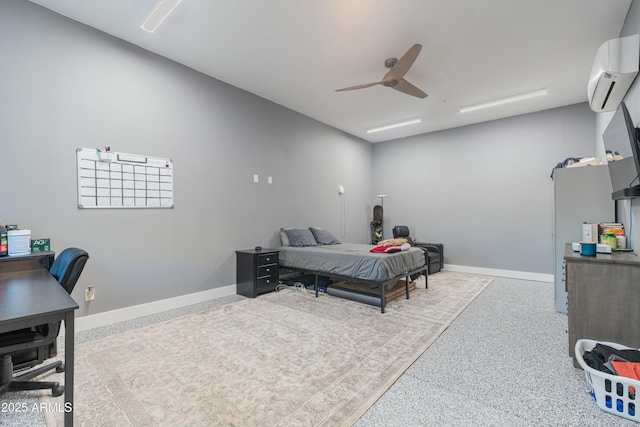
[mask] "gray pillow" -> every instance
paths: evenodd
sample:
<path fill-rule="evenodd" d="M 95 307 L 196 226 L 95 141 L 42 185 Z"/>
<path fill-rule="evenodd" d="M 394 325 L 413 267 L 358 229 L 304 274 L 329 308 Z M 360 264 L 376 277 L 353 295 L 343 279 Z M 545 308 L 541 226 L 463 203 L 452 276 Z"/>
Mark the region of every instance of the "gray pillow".
<path fill-rule="evenodd" d="M 291 228 L 285 229 L 286 228 L 281 228 L 280 230 L 280 234 L 281 242 L 282 246 L 290 246 L 289 240 L 286 233 L 286 230 L 291 230 Z"/>
<path fill-rule="evenodd" d="M 320 245 L 327 245 L 340 244 L 341 242 L 334 236 L 329 232 L 321 228 L 313 227 L 309 227 L 309 228 L 313 235 L 316 241 Z"/>
<path fill-rule="evenodd" d="M 298 228 L 294 229 L 283 229 L 289 241 L 289 245 L 295 247 L 317 246 L 317 243 L 312 234 L 310 230 L 306 228 Z"/>

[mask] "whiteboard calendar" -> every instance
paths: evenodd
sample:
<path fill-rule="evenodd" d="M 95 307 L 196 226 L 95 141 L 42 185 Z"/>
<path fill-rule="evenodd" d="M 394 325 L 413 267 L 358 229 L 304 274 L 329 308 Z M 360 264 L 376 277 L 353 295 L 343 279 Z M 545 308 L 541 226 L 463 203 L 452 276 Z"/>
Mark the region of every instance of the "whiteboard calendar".
<path fill-rule="evenodd" d="M 173 180 L 173 162 L 169 159 L 84 148 L 76 149 L 77 157 L 78 208 L 174 208 Z"/>

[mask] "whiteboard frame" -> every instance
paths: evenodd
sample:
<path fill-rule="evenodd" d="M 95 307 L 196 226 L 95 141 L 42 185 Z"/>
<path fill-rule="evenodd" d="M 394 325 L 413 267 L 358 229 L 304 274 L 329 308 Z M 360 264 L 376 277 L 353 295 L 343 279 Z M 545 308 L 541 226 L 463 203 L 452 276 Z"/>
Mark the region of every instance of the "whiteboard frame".
<path fill-rule="evenodd" d="M 172 159 L 107 151 L 102 151 L 98 149 L 78 148 L 76 152 L 77 174 L 77 200 L 79 209 L 174 209 L 173 172 L 173 163 Z"/>

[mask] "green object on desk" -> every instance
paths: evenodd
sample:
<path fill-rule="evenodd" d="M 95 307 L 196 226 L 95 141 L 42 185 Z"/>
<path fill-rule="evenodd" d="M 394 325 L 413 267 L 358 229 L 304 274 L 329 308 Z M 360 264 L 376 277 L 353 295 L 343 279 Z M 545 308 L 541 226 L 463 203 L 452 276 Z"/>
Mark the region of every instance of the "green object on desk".
<path fill-rule="evenodd" d="M 31 251 L 34 252 L 46 252 L 51 250 L 50 239 L 48 238 L 46 239 L 32 239 L 31 242 Z"/>

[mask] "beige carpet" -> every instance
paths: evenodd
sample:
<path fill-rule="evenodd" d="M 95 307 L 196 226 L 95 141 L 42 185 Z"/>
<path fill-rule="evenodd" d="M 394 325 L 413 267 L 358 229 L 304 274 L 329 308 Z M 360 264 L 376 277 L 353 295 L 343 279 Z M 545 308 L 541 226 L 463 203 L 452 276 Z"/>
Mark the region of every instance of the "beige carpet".
<path fill-rule="evenodd" d="M 355 422 L 433 342 L 471 301 L 490 283 L 492 279 L 447 272 L 442 272 L 429 277 L 429 290 L 420 280 L 410 299 L 400 298 L 388 303 L 386 314 L 381 314 L 379 308 L 322 294 L 316 299 L 313 293 L 289 289 L 233 303 L 203 312 L 119 334 L 76 346 L 75 426 L 348 426 Z M 62 414 L 48 414 L 48 426 L 62 426 Z M 58 401 L 44 395 L 45 400 Z"/>

